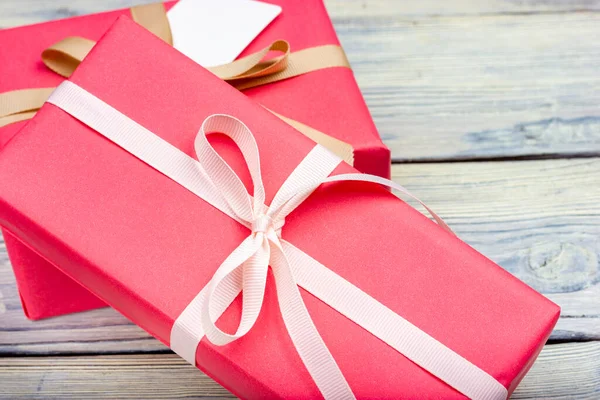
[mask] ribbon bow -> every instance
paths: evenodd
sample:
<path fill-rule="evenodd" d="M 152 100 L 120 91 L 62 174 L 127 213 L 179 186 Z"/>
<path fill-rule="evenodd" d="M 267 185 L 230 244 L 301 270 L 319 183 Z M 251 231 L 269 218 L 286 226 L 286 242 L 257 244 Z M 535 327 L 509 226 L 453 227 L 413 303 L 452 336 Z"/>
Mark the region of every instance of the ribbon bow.
<path fill-rule="evenodd" d="M 308 174 L 309 168 L 298 168 L 286 181 L 275 196 L 269 207 L 265 205 L 265 192 L 261 176 L 258 147 L 251 132 L 241 121 L 227 115 L 212 115 L 206 119 L 195 141 L 195 149 L 199 162 L 235 215 L 251 230 L 250 234 L 219 267 L 208 285 L 201 309 L 201 324 L 206 336 L 214 345 L 225 345 L 245 335 L 256 322 L 262 306 L 269 264 L 273 270 L 281 312 L 285 325 L 300 356 L 325 398 L 354 398 L 339 368 L 318 333 L 302 300 L 281 235 L 285 219 L 311 192 L 319 186 L 339 161 L 332 159 L 321 168 L 321 173 Z M 244 185 L 236 174 L 209 144 L 206 132 L 225 132 L 239 147 L 248 166 L 254 188 L 253 198 L 248 193 Z M 222 304 L 231 302 L 241 289 L 243 293 L 242 315 L 237 331 L 233 334 L 224 333 L 214 323 L 222 312 Z M 314 154 L 322 153 L 322 148 L 318 147 Z M 308 156 L 316 161 L 319 156 Z"/>
<path fill-rule="evenodd" d="M 299 285 L 430 373 L 470 398 L 481 400 L 507 399 L 507 390 L 496 379 L 421 330 L 281 237 L 281 233 L 286 217 L 323 183 L 346 181 L 372 182 L 396 189 L 419 201 L 444 229 L 450 230 L 442 219 L 400 185 L 380 177 L 356 173 L 329 176 L 342 160 L 321 146 L 317 144 L 292 172 L 275 195 L 270 205 L 265 205 L 265 190 L 262 182 L 259 152 L 254 136 L 242 122 L 231 116 L 214 114 L 205 120 L 195 140 L 196 160 L 190 157 L 90 93 L 69 81 L 64 81 L 48 100 L 224 213 L 250 229 L 250 234 L 221 264 L 210 281 L 189 304 L 175 321 L 171 332 L 170 347 L 194 366 L 197 347 L 204 336 L 215 345 L 225 345 L 245 335 L 255 324 L 263 303 L 268 267 L 272 268 L 282 317 L 295 348 L 315 383 L 326 399 L 354 399 L 353 394 L 340 369 L 317 331 L 300 294 Z M 240 149 L 250 172 L 254 188 L 251 197 L 240 179 L 209 143 L 206 136 L 209 132 L 219 132 L 230 137 Z M 233 335 L 222 331 L 214 323 L 242 291 L 242 316 L 238 327 Z"/>

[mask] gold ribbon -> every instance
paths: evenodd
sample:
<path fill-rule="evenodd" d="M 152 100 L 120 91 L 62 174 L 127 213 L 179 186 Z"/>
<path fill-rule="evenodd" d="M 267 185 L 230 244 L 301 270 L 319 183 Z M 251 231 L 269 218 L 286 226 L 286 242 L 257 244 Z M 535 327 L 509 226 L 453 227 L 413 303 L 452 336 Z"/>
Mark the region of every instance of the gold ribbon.
<path fill-rule="evenodd" d="M 173 44 L 172 35 L 169 23 L 164 5 L 161 3 L 153 3 L 155 4 L 150 4 L 135 6 L 130 9 L 130 12 L 133 20 L 166 42 L 171 45 Z"/>
<path fill-rule="evenodd" d="M 267 47 L 257 52 L 227 64 L 208 68 L 213 74 L 234 86 L 238 91 L 275 82 L 325 68 L 338 67 L 350 67 L 342 47 L 335 45 L 326 45 L 309 48 L 295 52 L 291 52 L 289 43 L 283 40 L 277 40 Z M 67 37 L 42 52 L 42 60 L 49 69 L 66 78 L 70 76 L 95 45 L 94 41 L 80 37 Z M 0 94 L 0 127 L 31 118 L 47 98 L 54 88 L 42 88 L 12 91 Z M 131 7 L 131 15 L 135 21 L 169 44 L 173 45 L 172 36 L 165 9 L 162 3 Z M 331 150 L 349 164 L 353 165 L 353 149 L 351 145 L 299 122 L 270 111 L 275 115 L 308 137 Z M 265 57 L 271 52 L 276 52 L 281 54 L 265 61 Z"/>
<path fill-rule="evenodd" d="M 55 88 L 35 88 L 33 89 L 25 89 L 6 92 L 0 94 L 0 128 L 6 125 L 32 118 L 45 102 Z"/>
<path fill-rule="evenodd" d="M 68 78 L 96 44 L 94 41 L 81 37 L 67 37 L 51 46 L 42 52 L 42 59 L 44 63 L 48 68 L 62 76 Z M 130 9 L 131 15 L 133 20 L 169 44 L 173 44 L 171 31 L 163 3 L 154 3 L 145 5 L 135 6 Z"/>

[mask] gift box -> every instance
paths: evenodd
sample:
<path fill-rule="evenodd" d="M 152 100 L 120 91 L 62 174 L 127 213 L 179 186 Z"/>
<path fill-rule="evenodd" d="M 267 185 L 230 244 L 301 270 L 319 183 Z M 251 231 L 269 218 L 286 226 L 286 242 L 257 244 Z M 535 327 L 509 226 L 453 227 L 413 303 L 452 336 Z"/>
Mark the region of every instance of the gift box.
<path fill-rule="evenodd" d="M 245 90 L 245 94 L 273 111 L 303 123 L 348 143 L 354 148 L 354 166 L 362 171 L 388 177 L 390 173 L 390 153 L 380 140 L 351 71 L 346 68 L 331 68 L 312 72 L 287 80 Z M 0 80 L 0 93 L 17 89 L 57 86 L 64 78 L 43 66 L 40 56 L 44 49 L 69 36 L 79 36 L 96 41 L 119 15 L 129 15 L 129 10 L 125 9 L 0 31 L 0 57 L 12 60 L 0 67 L 4 79 Z M 103 306 L 101 302 L 29 249 L 20 245 L 18 240 L 11 238 L 9 232 L 4 232 L 7 248 L 15 273 L 24 309 L 29 318 L 38 319 Z M 284 0 L 270 0 L 269 2 L 280 5 L 283 11 L 251 44 L 241 56 L 258 51 L 277 39 L 286 39 L 290 44 L 292 51 L 328 44 L 340 44 L 321 0 L 311 0 L 310 4 Z M 10 140 L 26 122 L 19 122 L 0 128 L 0 146 Z M 176 2 L 169 2 L 164 4 L 168 10 Z"/>
<path fill-rule="evenodd" d="M 241 398 L 318 398 L 330 388 L 334 396 L 348 389 L 338 381 L 341 372 L 357 398 L 478 398 L 495 399 L 509 396 L 538 355 L 560 314 L 557 306 L 381 187 L 362 182 L 319 182 L 349 173 L 353 180 L 364 177 L 304 136 L 131 21 L 121 18 L 106 34 L 59 93 L 0 152 L 0 224 L 23 243 L 167 345 L 173 347 L 219 383 Z M 262 304 L 253 327 L 233 343 L 216 345 L 214 326 L 209 339 L 200 335 L 197 349 L 181 338 L 182 315 L 191 318 L 190 328 L 210 326 L 215 318 L 219 329 L 234 333 L 245 299 L 256 299 L 257 291 L 235 297 L 237 285 L 260 283 L 252 272 L 264 267 L 266 261 L 242 263 L 244 278 L 213 292 L 221 270 L 258 237 L 261 255 L 276 269 L 267 271 Z M 203 135 L 197 136 L 199 127 L 217 114 L 233 116 L 255 135 L 260 163 L 247 136 L 231 134 L 245 151 L 242 155 L 231 139 L 219 134 L 210 135 L 212 145 L 231 167 L 215 168 Z M 312 331 L 311 318 L 324 343 L 312 337 L 306 343 L 326 344 L 331 357 L 316 357 L 317 368 L 334 360 L 340 368 L 309 369 L 314 357 L 299 357 L 300 348 L 306 350 L 303 330 Z M 310 318 L 299 324 L 301 334 L 291 339 L 287 332 L 298 332 L 297 315 L 303 315 L 301 306 L 279 308 L 296 292 L 289 290 L 289 275 L 300 281 L 299 297 Z M 189 307 L 205 294 L 224 299 L 214 312 L 210 302 L 196 317 Z M 241 185 L 255 195 L 251 223 L 246 222 L 244 196 L 237 198 Z M 275 204 L 296 206 L 284 220 L 270 213 Z M 314 184 L 315 191 L 290 190 L 289 181 Z M 263 210 L 257 174 L 263 178 L 267 211 Z M 192 160 L 196 149 L 206 170 Z M 496 391 L 491 394 L 479 386 L 491 385 Z M 182 174 L 177 180 L 169 173 L 173 168 Z M 280 192 L 292 196 L 281 203 Z M 120 136 L 108 140 L 107 130 Z M 289 264 L 306 266 L 289 271 Z"/>

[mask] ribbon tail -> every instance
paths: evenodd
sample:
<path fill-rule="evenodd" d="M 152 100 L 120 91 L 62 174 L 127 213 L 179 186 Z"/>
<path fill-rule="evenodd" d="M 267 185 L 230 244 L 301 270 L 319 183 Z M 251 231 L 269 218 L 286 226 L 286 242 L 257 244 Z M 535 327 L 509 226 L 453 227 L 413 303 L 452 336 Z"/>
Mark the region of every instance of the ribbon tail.
<path fill-rule="evenodd" d="M 207 286 L 206 297 L 201 309 L 201 324 L 205 334 L 212 344 L 223 346 L 244 336 L 253 326 L 257 319 L 263 304 L 267 272 L 270 255 L 269 247 L 263 235 L 253 235 L 243 241 L 227 258 L 217 270 Z M 226 278 L 236 270 L 243 270 L 243 293 L 242 313 L 239 325 L 234 334 L 229 334 L 218 328 L 215 324 L 217 312 L 227 300 L 219 295 L 219 288 L 227 284 Z"/>
<path fill-rule="evenodd" d="M 294 345 L 309 373 L 325 399 L 351 399 L 355 398 L 339 367 L 323 341 L 312 320 L 304 303 L 285 254 L 280 246 L 276 244 L 272 246 L 271 265 L 275 278 L 277 293 L 283 320 Z"/>
<path fill-rule="evenodd" d="M 358 173 L 351 173 L 349 174 L 341 174 L 332 176 L 323 181 L 324 183 L 329 182 L 356 181 L 375 183 L 384 186 L 391 188 L 400 192 L 415 200 L 425 208 L 434 219 L 438 225 L 451 234 L 455 235 L 451 228 L 446 224 L 444 220 L 422 201 L 402 186 L 390 180 L 373 175 Z"/>
<path fill-rule="evenodd" d="M 169 347 L 177 354 L 191 364 L 195 366 L 196 350 L 205 334 L 200 322 L 202 309 L 206 296 L 206 286 L 188 305 L 176 320 L 171 330 Z M 227 277 L 225 284 L 221 285 L 218 295 L 222 300 L 214 309 L 214 317 L 216 322 L 242 291 L 243 276 L 242 271 L 238 269 Z"/>
<path fill-rule="evenodd" d="M 506 399 L 508 395 L 507 389 L 493 377 L 450 349 L 355 286 L 288 242 L 282 240 L 282 245 L 298 284 L 300 286 L 340 313 L 378 338 L 422 368 L 470 398 L 478 400 L 497 400 Z"/>
<path fill-rule="evenodd" d="M 32 118 L 35 114 L 43 105 L 55 88 L 37 88 L 35 89 L 24 89 L 0 93 L 0 128 L 7 125 Z"/>
<path fill-rule="evenodd" d="M 29 111 L 25 112 L 11 115 L 5 116 L 4 117 L 0 116 L 0 128 L 15 123 L 28 120 L 34 117 L 37 112 L 38 111 Z"/>
<path fill-rule="evenodd" d="M 170 45 L 173 45 L 173 39 L 171 29 L 164 4 L 161 2 L 156 3 L 144 4 L 131 7 L 130 11 L 133 20 Z"/>
<path fill-rule="evenodd" d="M 195 356 L 197 347 L 204 336 L 211 334 L 221 340 L 222 336 L 226 336 L 225 340 L 231 340 L 230 336 L 220 331 L 214 324 L 240 293 L 244 285 L 245 274 L 244 269 L 240 267 L 257 253 L 257 249 L 264 244 L 256 241 L 254 236 L 250 236 L 239 245 L 234 251 L 223 263 L 220 268 L 210 281 L 188 305 L 177 318 L 172 328 L 170 338 L 170 348 L 191 364 L 195 365 Z M 269 257 L 254 261 L 264 264 L 265 276 Z M 244 299 L 244 308 L 248 307 L 247 303 L 248 299 Z M 210 317 L 210 322 L 206 322 L 204 317 Z M 249 291 L 248 297 L 252 297 Z M 248 311 L 242 314 L 248 315 Z"/>
<path fill-rule="evenodd" d="M 267 110 L 280 119 L 315 142 L 326 148 L 350 165 L 354 165 L 354 148 L 350 144 L 311 127 L 310 126 L 277 113 L 276 112 L 265 107 Z"/>

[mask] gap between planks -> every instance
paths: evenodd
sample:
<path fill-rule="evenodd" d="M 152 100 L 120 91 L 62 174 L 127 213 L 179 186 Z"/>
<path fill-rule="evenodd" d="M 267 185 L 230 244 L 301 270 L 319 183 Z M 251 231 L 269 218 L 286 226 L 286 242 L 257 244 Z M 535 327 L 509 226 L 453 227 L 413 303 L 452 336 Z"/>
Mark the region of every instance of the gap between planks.
<path fill-rule="evenodd" d="M 395 0 L 324 0 L 328 10 L 333 18 L 371 18 L 394 17 L 429 18 L 452 17 L 477 17 L 505 15 L 558 14 L 564 13 L 595 12 L 600 11 L 600 0 L 546 1 L 532 0 L 513 1 L 493 0 L 484 1 L 474 0 L 455 0 L 444 2 L 437 0 L 421 0 L 417 2 L 399 2 Z M 105 0 L 101 2 L 94 0 L 54 0 L 50 2 L 46 0 L 3 0 L 0 4 L 0 26 L 9 27 L 42 22 L 47 20 L 63 18 L 128 7 L 135 5 L 153 3 L 157 0 Z"/>
<path fill-rule="evenodd" d="M 136 355 L 113 356 L 0 358 L 0 399 L 28 398 L 93 399 L 106 398 L 157 399 L 172 398 L 226 399 L 235 398 L 219 385 L 175 355 L 171 354 Z M 562 398 L 577 399 L 591 399 L 600 397 L 600 343 L 547 345 L 531 370 L 518 387 L 512 399 L 558 399 Z"/>

